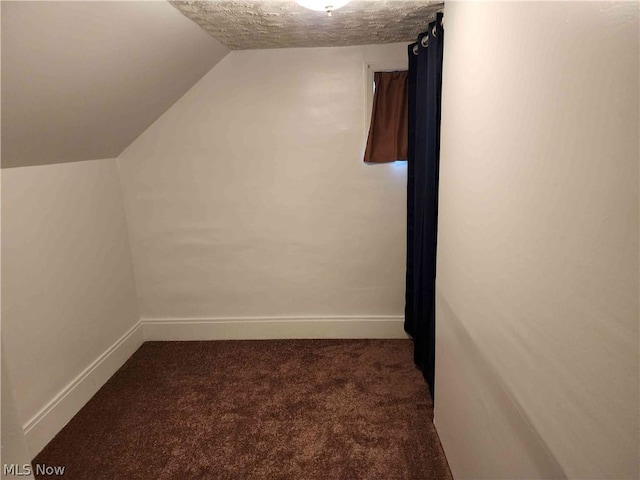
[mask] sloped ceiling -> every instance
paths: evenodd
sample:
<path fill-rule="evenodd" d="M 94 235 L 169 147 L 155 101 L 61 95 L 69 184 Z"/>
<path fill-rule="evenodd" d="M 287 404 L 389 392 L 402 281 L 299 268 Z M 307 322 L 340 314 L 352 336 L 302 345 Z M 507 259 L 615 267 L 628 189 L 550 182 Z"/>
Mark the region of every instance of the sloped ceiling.
<path fill-rule="evenodd" d="M 172 1 L 171 3 L 186 16 L 201 26 L 211 35 L 232 49 L 338 46 L 407 42 L 413 41 L 443 7 L 442 1 L 417 0 L 353 0 L 345 6 L 333 12 L 331 18 L 325 13 L 310 10 L 300 6 L 295 1 L 267 0 L 207 0 L 201 1 Z"/>
<path fill-rule="evenodd" d="M 109 2 L 58 2 L 2 1 L 1 37 L 2 45 L 1 142 L 2 168 L 116 157 L 208 71 L 228 53 L 229 49 L 182 15 L 167 2 Z"/>

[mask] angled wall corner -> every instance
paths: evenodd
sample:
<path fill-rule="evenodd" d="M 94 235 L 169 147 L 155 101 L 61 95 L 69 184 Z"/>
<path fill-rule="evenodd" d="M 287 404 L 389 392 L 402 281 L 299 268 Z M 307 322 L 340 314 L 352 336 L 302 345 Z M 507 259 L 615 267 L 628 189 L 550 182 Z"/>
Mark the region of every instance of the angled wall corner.
<path fill-rule="evenodd" d="M 29 2 L 7 1 L 2 4 L 2 167 L 40 165 L 116 157 L 147 128 L 229 52 L 228 48 L 210 36 L 166 2 Z"/>

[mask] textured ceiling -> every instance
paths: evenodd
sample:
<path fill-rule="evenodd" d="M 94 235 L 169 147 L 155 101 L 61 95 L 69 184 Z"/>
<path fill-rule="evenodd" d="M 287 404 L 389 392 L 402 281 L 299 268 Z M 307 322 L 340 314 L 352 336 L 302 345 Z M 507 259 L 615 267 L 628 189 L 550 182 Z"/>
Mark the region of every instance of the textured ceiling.
<path fill-rule="evenodd" d="M 300 6 L 294 1 L 261 0 L 243 1 L 212 0 L 208 1 L 171 1 L 172 4 L 211 35 L 231 49 L 246 49 L 333 46 L 343 46 L 413 41 L 417 36 L 443 7 L 443 3 L 426 0 L 355 0 L 337 10 L 329 17 L 326 13 L 313 11 Z"/>

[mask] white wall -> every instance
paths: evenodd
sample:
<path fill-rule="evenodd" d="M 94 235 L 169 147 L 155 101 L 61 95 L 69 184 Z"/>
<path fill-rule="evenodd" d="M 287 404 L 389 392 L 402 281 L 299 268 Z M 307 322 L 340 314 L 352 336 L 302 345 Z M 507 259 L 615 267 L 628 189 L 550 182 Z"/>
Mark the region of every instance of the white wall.
<path fill-rule="evenodd" d="M 142 317 L 163 319 L 312 316 L 403 316 L 404 298 L 406 166 L 402 163 L 372 166 L 363 164 L 364 136 L 364 61 L 406 65 L 406 44 L 381 46 L 233 51 L 125 151 L 118 159 L 130 229 L 135 270 Z"/>
<path fill-rule="evenodd" d="M 5 358 L 13 386 L 22 424 L 26 426 L 30 453 L 33 457 L 89 398 L 126 358 L 101 358 L 110 367 L 105 369 L 94 362 L 138 323 L 139 318 L 129 243 L 115 160 L 109 159 L 56 165 L 5 169 L 2 173 L 2 335 Z M 129 353 L 137 347 L 134 342 L 129 348 Z M 88 381 L 81 382 L 89 374 Z"/>
<path fill-rule="evenodd" d="M 28 452 L 23 430 L 19 417 L 12 387 L 4 358 L 4 350 L 2 346 L 0 365 L 1 373 L 1 414 L 0 453 L 0 478 L 4 479 L 11 477 L 4 474 L 4 465 L 9 464 L 20 465 L 21 472 L 26 470 L 21 467 L 31 463 L 31 457 Z M 33 480 L 33 475 L 26 475 L 21 478 Z"/>
<path fill-rule="evenodd" d="M 221 59 L 230 51 L 166 1 L 27 1 L 2 1 L 2 167 L 26 166 L 115 157 L 121 152 Z"/>
<path fill-rule="evenodd" d="M 436 424 L 455 478 L 532 478 L 559 477 L 605 479 L 638 478 L 638 389 L 639 139 L 638 6 L 634 3 L 573 3 L 458 3 L 447 3 L 444 70 L 437 292 Z"/>
<path fill-rule="evenodd" d="M 3 466 L 7 464 L 25 465 L 30 463 L 31 457 L 28 451 L 25 437 L 15 400 L 14 390 L 9 376 L 9 372 L 5 360 L 4 341 L 0 338 L 0 453 L 0 479 L 6 478 Z M 2 319 L 0 310 L 0 337 L 2 334 Z M 33 480 L 33 475 L 26 475 L 22 478 Z M 2 175 L 0 170 L 0 196 L 2 190 L 1 179 Z M 0 292 L 1 290 L 1 279 L 2 275 L 0 275 Z M 0 254 L 0 266 L 2 260 Z M 1 292 L 0 294 L 0 306 L 1 304 Z"/>

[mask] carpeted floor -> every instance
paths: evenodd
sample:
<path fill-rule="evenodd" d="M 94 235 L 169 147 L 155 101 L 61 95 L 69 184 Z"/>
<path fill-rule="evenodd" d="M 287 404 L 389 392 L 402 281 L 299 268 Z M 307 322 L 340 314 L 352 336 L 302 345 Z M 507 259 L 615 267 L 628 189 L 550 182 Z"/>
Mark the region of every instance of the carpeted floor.
<path fill-rule="evenodd" d="M 432 421 L 432 407 L 425 383 L 412 361 L 412 343 L 408 340 L 287 340 L 273 341 L 146 342 L 36 458 L 33 463 L 66 466 L 65 480 L 263 479 L 360 479 L 383 480 L 418 479 L 452 479 Z"/>

